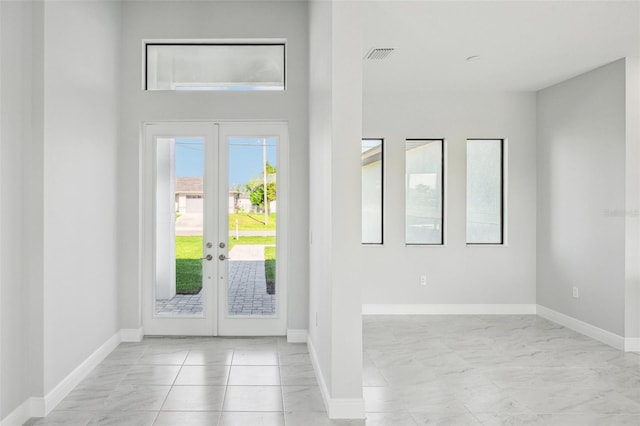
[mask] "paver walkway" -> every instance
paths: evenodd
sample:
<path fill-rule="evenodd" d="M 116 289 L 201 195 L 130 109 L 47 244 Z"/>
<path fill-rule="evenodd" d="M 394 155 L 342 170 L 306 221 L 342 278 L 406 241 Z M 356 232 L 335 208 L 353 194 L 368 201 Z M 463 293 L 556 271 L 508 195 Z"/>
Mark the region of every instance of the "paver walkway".
<path fill-rule="evenodd" d="M 202 315 L 203 310 L 202 297 L 202 290 L 198 294 L 190 295 L 175 295 L 172 299 L 158 300 L 156 302 L 156 313 L 159 315 Z"/>
<path fill-rule="evenodd" d="M 239 245 L 234 246 L 229 253 L 229 277 L 228 306 L 230 315 L 261 315 L 266 316 L 275 314 L 276 295 L 267 293 L 264 258 L 264 245 Z M 169 300 L 156 300 L 156 312 L 160 315 L 202 315 L 202 291 L 196 295 L 177 295 Z"/>

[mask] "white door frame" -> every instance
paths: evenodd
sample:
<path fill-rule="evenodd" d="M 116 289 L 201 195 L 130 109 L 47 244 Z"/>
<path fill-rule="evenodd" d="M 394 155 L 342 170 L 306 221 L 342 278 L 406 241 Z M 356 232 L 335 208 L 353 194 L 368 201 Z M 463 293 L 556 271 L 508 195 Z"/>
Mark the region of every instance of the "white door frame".
<path fill-rule="evenodd" d="M 288 266 L 288 254 L 287 249 L 288 233 L 287 226 L 289 218 L 289 151 L 288 128 L 286 123 L 240 122 L 242 123 L 219 123 L 219 146 L 220 166 L 219 191 L 228 191 L 228 150 L 227 137 L 277 137 L 277 205 L 276 228 L 276 315 L 267 317 L 245 316 L 229 316 L 226 304 L 227 298 L 227 278 L 228 266 L 225 260 L 218 270 L 220 278 L 218 301 L 219 306 L 218 319 L 218 334 L 226 336 L 245 336 L 286 335 L 287 324 Z M 228 206 L 221 203 L 219 215 L 219 235 L 228 234 Z M 218 255 L 228 256 L 228 249 L 219 249 Z"/>
<path fill-rule="evenodd" d="M 203 260 L 203 316 L 159 316 L 155 314 L 156 229 L 156 189 L 156 138 L 201 137 L 205 139 L 204 161 L 218 161 L 217 142 L 218 131 L 216 124 L 209 122 L 166 122 L 164 123 L 143 123 L 141 166 L 142 186 L 141 190 L 142 206 L 141 218 L 142 240 L 140 245 L 141 271 L 141 300 L 144 335 L 184 335 L 211 336 L 217 334 L 217 317 L 216 313 L 217 299 L 216 282 L 218 262 Z M 204 175 L 204 186 L 212 191 L 212 196 L 204 198 L 204 224 L 204 230 L 209 235 L 203 235 L 204 240 L 211 240 L 217 221 L 217 176 L 213 173 L 208 173 L 205 166 Z"/>
<path fill-rule="evenodd" d="M 144 122 L 142 126 L 140 160 L 140 242 L 139 246 L 140 272 L 139 290 L 143 330 L 143 335 L 187 335 L 207 336 L 224 335 L 233 336 L 286 335 L 288 290 L 288 237 L 289 199 L 289 151 L 288 126 L 286 122 L 207 121 L 184 121 Z M 222 268 L 218 259 L 219 254 L 228 254 L 226 249 L 219 248 L 219 232 L 228 232 L 227 197 L 222 200 L 227 178 L 227 159 L 220 155 L 226 155 L 226 140 L 222 137 L 223 133 L 230 136 L 278 136 L 278 193 L 276 282 L 277 286 L 277 315 L 273 317 L 246 317 L 228 316 L 226 306 L 226 285 L 218 285 L 227 280 L 227 267 Z M 159 137 L 176 138 L 174 137 L 205 137 L 205 162 L 217 165 L 215 173 L 208 173 L 205 166 L 205 186 L 210 196 L 205 196 L 205 232 L 204 241 L 213 243 L 213 249 L 205 249 L 204 255 L 212 254 L 214 260 L 206 262 L 203 272 L 204 308 L 204 317 L 168 317 L 155 315 L 155 145 L 154 140 Z"/>

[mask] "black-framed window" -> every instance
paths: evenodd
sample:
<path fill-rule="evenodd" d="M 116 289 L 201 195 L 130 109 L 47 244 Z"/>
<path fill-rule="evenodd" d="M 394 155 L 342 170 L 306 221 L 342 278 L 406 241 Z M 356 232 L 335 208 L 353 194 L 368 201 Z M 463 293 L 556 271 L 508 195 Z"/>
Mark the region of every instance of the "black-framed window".
<path fill-rule="evenodd" d="M 384 211 L 383 207 L 384 193 L 384 139 L 362 139 L 361 152 L 362 214 L 362 244 L 383 244 L 383 221 Z"/>
<path fill-rule="evenodd" d="M 467 244 L 495 244 L 499 245 L 504 243 L 504 139 L 467 139 L 467 195 L 466 199 L 467 207 Z"/>
<path fill-rule="evenodd" d="M 444 178 L 445 174 L 444 153 L 444 139 L 405 139 L 405 240 L 407 245 L 444 245 Z"/>
<path fill-rule="evenodd" d="M 254 91 L 267 90 L 285 90 L 285 43 L 179 43 L 147 42 L 145 46 L 145 90 L 174 90 L 189 91 L 222 90 Z"/>

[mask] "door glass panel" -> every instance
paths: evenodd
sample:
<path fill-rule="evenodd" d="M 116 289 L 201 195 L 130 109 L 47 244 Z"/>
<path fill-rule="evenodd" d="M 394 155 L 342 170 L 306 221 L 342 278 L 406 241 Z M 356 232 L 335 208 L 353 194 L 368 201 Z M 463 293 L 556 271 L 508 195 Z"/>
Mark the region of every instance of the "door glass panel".
<path fill-rule="evenodd" d="M 156 172 L 155 193 L 156 213 L 155 256 L 156 273 L 155 280 L 155 314 L 159 316 L 203 316 L 203 258 L 204 178 L 204 138 L 158 138 L 156 145 Z"/>
<path fill-rule="evenodd" d="M 228 244 L 227 316 L 275 316 L 277 311 L 276 294 L 278 288 L 276 280 L 276 228 L 277 206 L 277 137 L 228 137 L 227 141 L 228 147 Z"/>

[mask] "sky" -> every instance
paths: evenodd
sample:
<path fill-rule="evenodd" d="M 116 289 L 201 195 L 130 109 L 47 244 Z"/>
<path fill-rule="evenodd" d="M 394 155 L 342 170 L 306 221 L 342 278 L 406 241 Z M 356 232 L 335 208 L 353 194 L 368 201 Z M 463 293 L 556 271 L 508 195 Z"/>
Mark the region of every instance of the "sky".
<path fill-rule="evenodd" d="M 261 176 L 263 168 L 263 138 L 245 138 L 235 137 L 229 139 L 229 187 L 239 184 L 245 185 L 252 178 Z M 203 138 L 178 138 L 175 145 L 176 177 L 188 177 L 203 176 Z M 267 138 L 267 162 L 277 168 L 277 157 L 276 138 Z"/>

